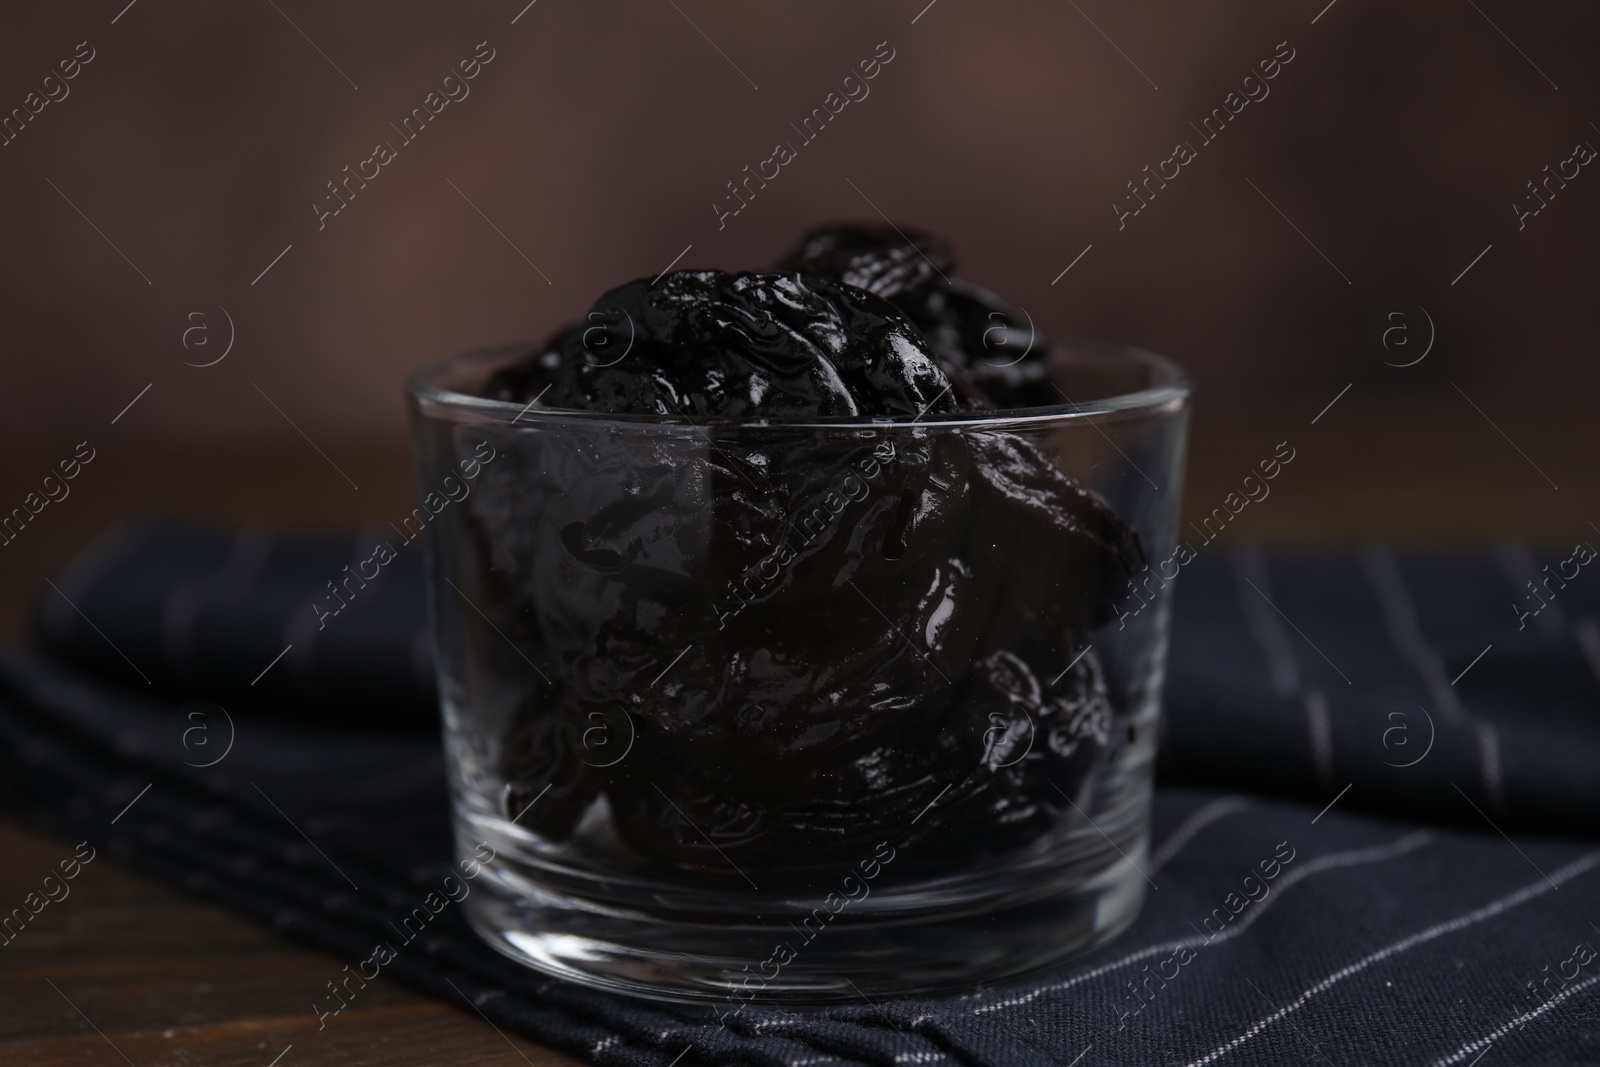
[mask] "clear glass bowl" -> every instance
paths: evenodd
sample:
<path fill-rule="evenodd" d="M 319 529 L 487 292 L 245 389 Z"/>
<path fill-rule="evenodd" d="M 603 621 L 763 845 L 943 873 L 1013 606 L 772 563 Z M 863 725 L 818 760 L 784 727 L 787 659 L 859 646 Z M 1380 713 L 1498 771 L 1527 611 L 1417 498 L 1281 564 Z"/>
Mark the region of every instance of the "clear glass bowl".
<path fill-rule="evenodd" d="M 421 505 L 405 527 L 426 530 L 446 754 L 460 858 L 496 857 L 465 906 L 474 928 L 499 951 L 545 972 L 616 991 L 711 1002 L 725 1017 L 751 1003 L 785 1004 L 954 991 L 1031 972 L 1102 945 L 1132 922 L 1141 900 L 1190 389 L 1177 367 L 1148 353 L 1082 345 L 1057 347 L 1050 369 L 1067 403 L 1055 407 L 894 420 L 850 418 L 696 419 L 613 415 L 494 402 L 478 396 L 489 376 L 529 348 L 473 352 L 420 370 L 408 382 Z"/>

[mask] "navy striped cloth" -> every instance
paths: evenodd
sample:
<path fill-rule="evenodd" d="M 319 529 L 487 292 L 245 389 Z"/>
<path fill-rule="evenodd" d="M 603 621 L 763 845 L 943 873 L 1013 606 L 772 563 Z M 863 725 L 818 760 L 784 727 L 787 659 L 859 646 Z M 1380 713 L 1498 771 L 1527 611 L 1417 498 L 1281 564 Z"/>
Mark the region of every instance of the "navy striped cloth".
<path fill-rule="evenodd" d="M 1399 556 L 1380 549 L 1334 557 L 1205 552 L 1180 576 L 1167 687 L 1168 710 L 1145 909 L 1131 931 L 1100 953 L 1038 978 L 943 999 L 887 1000 L 794 1013 L 752 1008 L 720 1025 L 713 1011 L 614 997 L 527 972 L 481 944 L 449 906 L 383 972 L 441 998 L 469 1002 L 492 1021 L 604 1064 L 938 1065 L 1251 1064 L 1600 1064 L 1600 639 L 1600 581 L 1572 553 Z M 270 701 L 180 705 L 178 695 L 245 693 L 249 683 L 216 678 L 185 689 L 184 663 L 205 659 L 194 642 L 238 640 L 227 652 L 252 675 L 284 647 L 294 593 L 310 596 L 330 559 L 347 561 L 360 546 L 327 540 L 302 575 L 284 563 L 274 597 L 253 603 L 234 534 L 152 526 L 132 531 L 71 570 L 56 584 L 106 635 L 41 605 L 41 640 L 69 665 L 0 650 L 0 809 L 226 904 L 355 962 L 451 870 L 438 741 L 416 731 L 372 729 L 374 720 L 306 722 L 273 710 L 324 671 L 357 688 L 365 672 L 414 678 L 417 574 L 386 577 L 396 610 L 363 637 L 353 613 L 339 651 L 317 647 Z M 181 634 L 182 612 L 159 594 L 163 584 L 201 602 L 233 598 L 204 638 Z M 269 539 L 267 557 L 307 550 L 293 538 Z M 127 573 L 165 559 L 159 582 Z M 232 586 L 206 584 L 233 558 Z M 144 661 L 124 645 L 142 625 Z M 335 1002 L 319 988 L 306 997 L 325 1011 Z"/>

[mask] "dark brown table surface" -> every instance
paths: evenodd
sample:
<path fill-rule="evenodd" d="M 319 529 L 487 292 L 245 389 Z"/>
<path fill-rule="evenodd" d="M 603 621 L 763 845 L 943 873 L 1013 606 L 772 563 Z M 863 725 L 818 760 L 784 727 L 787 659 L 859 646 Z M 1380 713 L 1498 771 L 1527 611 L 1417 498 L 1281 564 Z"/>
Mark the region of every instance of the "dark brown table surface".
<path fill-rule="evenodd" d="M 310 1002 L 341 963 L 201 899 L 134 874 L 103 856 L 73 882 L 69 898 L 47 907 L 0 955 L 0 1064 L 258 1065 L 352 1064 L 571 1064 L 577 1061 L 496 1029 L 470 1008 L 431 1000 L 382 978 L 368 986 L 360 1001 L 319 1032 Z M 1293 431 L 1300 456 L 1267 500 L 1246 510 L 1227 537 L 1279 545 L 1352 545 L 1378 537 L 1402 545 L 1481 545 L 1516 538 L 1549 545 L 1569 545 L 1600 519 L 1600 498 L 1574 450 L 1531 434 L 1519 443 L 1545 460 L 1541 467 L 1562 487 L 1556 491 L 1485 427 L 1449 408 L 1446 428 L 1421 412 L 1413 420 L 1384 420 L 1385 433 L 1362 426 L 1354 407 L 1344 427 Z M 182 453 L 128 455 L 106 446 L 67 500 L 52 506 L 0 553 L 0 636 L 23 640 L 25 612 L 54 570 L 124 517 L 157 514 L 302 527 L 380 520 L 406 511 L 412 494 L 403 450 L 339 448 L 340 464 L 361 488 L 356 492 L 307 447 L 258 455 L 206 456 L 200 446 Z M 1197 434 L 1186 511 L 1197 516 L 1219 502 L 1258 457 L 1291 431 L 1255 424 L 1246 429 L 1221 426 Z M 9 909 L 71 850 L 71 844 L 37 835 L 0 819 L 0 904 Z M 20 499 L 51 457 L 0 456 L 0 500 Z"/>

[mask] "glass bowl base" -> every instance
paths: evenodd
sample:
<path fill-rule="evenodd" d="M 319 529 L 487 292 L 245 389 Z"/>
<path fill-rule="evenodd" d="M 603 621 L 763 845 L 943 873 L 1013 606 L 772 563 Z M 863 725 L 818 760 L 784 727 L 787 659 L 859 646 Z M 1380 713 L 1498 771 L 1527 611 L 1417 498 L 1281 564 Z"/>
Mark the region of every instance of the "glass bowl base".
<path fill-rule="evenodd" d="M 606 903 L 551 889 L 548 882 L 503 853 L 463 903 L 471 927 L 494 949 L 535 970 L 592 987 L 654 999 L 707 1004 L 723 1019 L 746 1008 L 788 1008 L 886 997 L 946 995 L 1020 978 L 1092 952 L 1131 925 L 1144 898 L 1146 837 L 1143 826 L 1123 841 L 1104 838 L 1066 863 L 1056 854 L 1048 871 L 1026 869 L 956 885 L 934 883 L 884 884 L 859 900 L 832 893 L 814 900 L 775 897 L 755 906 L 746 894 L 737 913 L 708 893 L 697 908 L 617 907 L 615 882 L 607 886 Z"/>

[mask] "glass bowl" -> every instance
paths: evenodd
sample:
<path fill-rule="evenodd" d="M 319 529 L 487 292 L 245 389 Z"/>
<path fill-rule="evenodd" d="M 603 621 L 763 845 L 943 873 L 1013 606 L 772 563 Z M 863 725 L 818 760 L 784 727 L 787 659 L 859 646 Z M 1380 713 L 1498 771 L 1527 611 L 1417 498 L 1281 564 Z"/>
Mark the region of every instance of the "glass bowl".
<path fill-rule="evenodd" d="M 1141 902 L 1190 388 L 1181 370 L 1146 351 L 1058 345 L 1049 364 L 1060 406 L 897 419 L 791 417 L 726 419 L 604 414 L 485 400 L 485 381 L 532 346 L 474 352 L 422 368 L 408 381 L 420 504 L 404 527 L 427 540 L 445 747 L 460 858 L 495 857 L 465 907 L 473 927 L 496 949 L 539 970 L 610 990 L 709 1003 L 726 1018 L 749 1004 L 795 1004 L 968 989 L 1041 969 L 1102 945 L 1131 923 Z"/>

